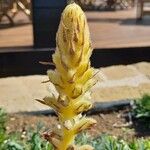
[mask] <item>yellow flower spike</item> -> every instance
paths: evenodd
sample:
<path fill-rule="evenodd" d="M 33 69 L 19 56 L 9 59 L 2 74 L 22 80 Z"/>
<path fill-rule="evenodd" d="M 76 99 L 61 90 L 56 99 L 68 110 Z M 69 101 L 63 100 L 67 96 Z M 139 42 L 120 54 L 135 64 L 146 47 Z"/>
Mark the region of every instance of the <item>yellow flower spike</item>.
<path fill-rule="evenodd" d="M 89 101 L 79 101 L 79 102 L 75 104 L 75 110 L 76 114 L 79 114 L 90 109 L 91 107 L 92 109 L 92 103 Z"/>
<path fill-rule="evenodd" d="M 56 149 L 57 149 L 60 142 L 61 141 L 57 139 L 52 137 L 52 139 L 51 137 L 49 142 L 51 142 L 55 148 Z"/>
<path fill-rule="evenodd" d="M 72 103 L 73 104 L 66 107 L 61 107 L 59 111 L 62 113 L 60 114 L 64 114 L 60 116 L 60 120 L 63 121 L 70 120 L 68 119 L 72 118 L 77 115 L 88 110 L 92 107 L 92 103 L 90 101 L 83 100 L 79 101 Z"/>
<path fill-rule="evenodd" d="M 90 68 L 90 69 L 87 70 L 82 76 L 82 77 L 77 80 L 77 83 L 80 84 L 84 84 L 90 79 L 94 76 L 93 75 L 94 70 Z"/>
<path fill-rule="evenodd" d="M 91 118 L 87 118 L 83 117 L 83 118 L 79 120 L 79 122 L 75 125 L 73 131 L 74 129 L 75 133 L 78 133 L 86 129 L 88 129 L 92 127 L 92 126 L 96 124 L 96 121 L 95 120 Z"/>
<path fill-rule="evenodd" d="M 50 81 L 55 85 L 57 85 L 61 87 L 63 86 L 63 82 L 60 77 L 58 73 L 57 72 L 57 71 L 48 70 L 47 73 Z"/>
<path fill-rule="evenodd" d="M 52 132 L 53 133 L 50 137 L 50 141 L 53 143 L 56 150 L 68 150 L 72 148 L 68 146 L 74 145 L 74 139 L 78 133 L 82 131 L 91 127 L 91 126 L 97 122 L 91 118 L 87 118 L 82 116 L 82 112 L 89 110 L 92 106 L 92 103 L 88 100 L 90 100 L 90 93 L 89 89 L 95 84 L 94 75 L 95 75 L 94 68 L 91 67 L 90 58 L 92 51 L 90 36 L 87 21 L 84 13 L 80 7 L 75 3 L 73 3 L 68 5 L 65 9 L 62 14 L 60 23 L 56 37 L 56 50 L 52 57 L 54 63 L 56 68 L 54 71 L 50 70 L 47 72 L 49 79 L 54 85 L 58 93 L 58 97 L 53 96 L 51 97 L 44 97 L 43 101 L 37 100 L 40 102 L 51 107 L 55 110 L 58 115 L 59 120 L 61 128 L 60 128 L 58 133 L 61 133 L 61 137 L 56 131 Z M 74 146 L 78 149 L 75 150 L 83 150 L 87 147 L 79 147 Z"/>
<path fill-rule="evenodd" d="M 48 106 L 53 108 L 55 111 L 59 112 L 60 111 L 62 106 L 58 103 L 57 104 L 57 100 L 55 98 L 51 97 L 46 97 L 42 100 L 44 101 L 37 100 L 40 102 Z"/>
<path fill-rule="evenodd" d="M 78 147 L 74 145 L 70 145 L 67 149 L 68 150 L 78 150 Z"/>

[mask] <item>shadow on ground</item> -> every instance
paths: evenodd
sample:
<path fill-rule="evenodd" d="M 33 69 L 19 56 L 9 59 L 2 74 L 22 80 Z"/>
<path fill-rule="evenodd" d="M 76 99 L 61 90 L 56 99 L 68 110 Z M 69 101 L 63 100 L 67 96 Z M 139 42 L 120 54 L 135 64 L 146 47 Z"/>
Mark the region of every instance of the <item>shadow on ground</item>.
<path fill-rule="evenodd" d="M 133 126 L 132 126 L 135 130 L 136 136 L 139 137 L 149 137 L 150 135 L 150 118 L 146 118 L 148 119 L 140 120 L 137 119 L 133 121 Z"/>
<path fill-rule="evenodd" d="M 150 18 L 143 18 L 142 20 L 138 20 L 133 18 L 134 19 L 126 19 L 121 21 L 120 24 L 121 25 L 136 25 L 145 26 L 149 26 L 150 24 Z"/>
<path fill-rule="evenodd" d="M 0 25 L 0 29 L 4 29 L 13 28 L 24 26 L 31 24 L 31 22 L 19 22 L 17 23 L 12 24 L 8 23 L 3 23 L 5 24 L 1 23 Z"/>

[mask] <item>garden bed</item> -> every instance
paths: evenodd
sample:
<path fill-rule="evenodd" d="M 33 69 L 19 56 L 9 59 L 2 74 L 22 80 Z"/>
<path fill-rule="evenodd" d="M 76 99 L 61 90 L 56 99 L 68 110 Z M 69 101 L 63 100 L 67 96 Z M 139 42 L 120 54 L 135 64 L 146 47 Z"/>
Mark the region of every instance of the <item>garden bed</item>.
<path fill-rule="evenodd" d="M 150 120 L 149 116 L 150 112 L 149 109 L 149 105 L 150 95 L 145 95 L 140 99 L 129 103 L 115 102 L 104 103 L 100 105 L 98 104 L 93 107 L 92 111 L 87 112 L 87 116 L 96 119 L 97 123 L 93 128 L 89 129 L 85 132 L 78 135 L 75 141 L 77 145 L 89 144 L 93 146 L 95 150 L 118 150 L 122 147 L 122 150 L 141 150 L 150 149 Z M 55 130 L 58 123 L 58 119 L 53 111 L 48 111 L 27 112 L 11 113 L 7 114 L 0 108 L 0 149 L 3 150 L 53 150 L 52 146 L 45 140 L 43 135 L 48 135 L 51 130 Z"/>
<path fill-rule="evenodd" d="M 128 110 L 123 110 L 119 111 L 115 111 L 107 113 L 101 113 L 96 115 L 92 115 L 89 117 L 92 117 L 97 120 L 97 125 L 89 130 L 87 131 L 91 134 L 89 135 L 97 136 L 101 134 L 106 134 L 111 135 L 127 140 L 132 139 L 136 137 L 143 137 L 147 136 L 148 131 L 146 130 L 147 131 L 142 130 L 141 132 L 137 132 L 131 124 L 127 121 L 126 117 L 123 116 L 127 113 L 124 113 Z M 53 128 L 58 122 L 57 117 L 53 116 L 36 115 L 18 114 L 10 114 L 9 117 L 7 125 L 7 131 L 9 132 L 16 131 L 23 132 L 27 130 L 32 127 L 33 128 L 35 129 L 39 124 L 42 125 L 42 130 L 43 132 Z M 139 123 L 139 128 L 141 128 L 141 126 Z M 150 133 L 149 136 L 150 138 Z"/>

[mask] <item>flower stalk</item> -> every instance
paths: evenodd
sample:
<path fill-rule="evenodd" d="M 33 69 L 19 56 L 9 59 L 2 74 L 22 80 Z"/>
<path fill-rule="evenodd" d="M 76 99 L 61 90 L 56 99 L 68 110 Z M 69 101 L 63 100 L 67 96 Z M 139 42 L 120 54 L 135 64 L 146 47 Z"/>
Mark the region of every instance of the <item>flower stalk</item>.
<path fill-rule="evenodd" d="M 53 83 L 58 93 L 58 96 L 53 95 L 46 97 L 42 100 L 37 100 L 40 102 L 53 108 L 57 114 L 59 119 L 59 124 L 56 130 L 51 133 L 48 137 L 48 139 L 54 146 L 56 150 L 73 150 L 78 149 L 76 150 L 84 149 L 84 147 L 78 148 L 74 146 L 74 140 L 76 135 L 80 132 L 84 130 L 89 128 L 97 122 L 94 119 L 83 116 L 82 113 L 88 110 L 92 107 L 92 103 L 90 101 L 90 93 L 89 89 L 95 84 L 94 75 L 95 75 L 94 68 L 91 67 L 90 61 L 90 57 L 92 53 L 92 49 L 90 37 L 89 30 L 86 18 L 84 13 L 80 7 L 77 4 L 73 3 L 68 5 L 65 9 L 62 14 L 60 23 L 56 37 L 56 50 L 52 57 L 53 57 L 53 62 L 57 68 L 54 70 L 48 70 L 49 81 Z M 87 150 L 88 146 L 85 146 Z"/>

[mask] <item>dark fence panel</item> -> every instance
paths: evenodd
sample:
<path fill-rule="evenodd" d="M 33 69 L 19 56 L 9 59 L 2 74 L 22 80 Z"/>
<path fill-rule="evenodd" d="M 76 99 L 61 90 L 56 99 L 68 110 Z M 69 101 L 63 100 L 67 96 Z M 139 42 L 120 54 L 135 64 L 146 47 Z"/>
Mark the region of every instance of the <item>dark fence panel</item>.
<path fill-rule="evenodd" d="M 136 47 L 134 48 L 126 48 L 108 49 L 98 49 L 94 50 L 92 57 L 91 56 L 92 65 L 97 68 L 102 67 L 113 65 L 123 64 L 125 65 L 139 62 L 144 61 L 150 62 L 150 47 Z"/>
<path fill-rule="evenodd" d="M 51 69 L 55 67 L 53 66 L 47 66 L 39 64 L 39 61 L 52 61 L 51 57 L 54 52 L 54 50 L 44 49 L 41 49 L 37 50 L 33 50 L 27 51 L 25 50 L 21 52 L 6 52 L 0 53 L 0 77 L 12 76 L 25 75 L 42 74 L 46 74 L 47 69 Z M 149 47 L 145 47 L 141 48 L 132 48 L 112 49 L 95 49 L 91 58 L 92 65 L 96 68 L 110 66 L 110 65 L 129 64 L 136 63 L 141 61 L 145 61 L 150 62 L 150 48 Z"/>
<path fill-rule="evenodd" d="M 55 8 L 56 6 L 56 8 L 64 6 L 65 3 L 66 5 L 67 0 L 34 0 L 34 6 L 37 8 Z"/>
<path fill-rule="evenodd" d="M 33 16 L 33 24 L 34 42 L 34 47 L 39 48 L 51 47 L 55 47 L 55 38 L 58 27 L 60 20 L 61 14 L 67 3 L 67 0 L 32 0 Z"/>
<path fill-rule="evenodd" d="M 52 60 L 51 55 L 52 57 L 52 53 L 54 53 L 54 50 L 44 50 L 38 51 L 40 50 L 33 50 L 35 51 L 30 51 L 16 52 L 0 53 L 0 77 L 13 76 L 25 75 L 42 74 L 46 74 L 46 72 L 50 67 L 52 70 L 53 66 L 46 66 L 39 63 L 39 61 L 49 61 L 51 62 Z"/>

